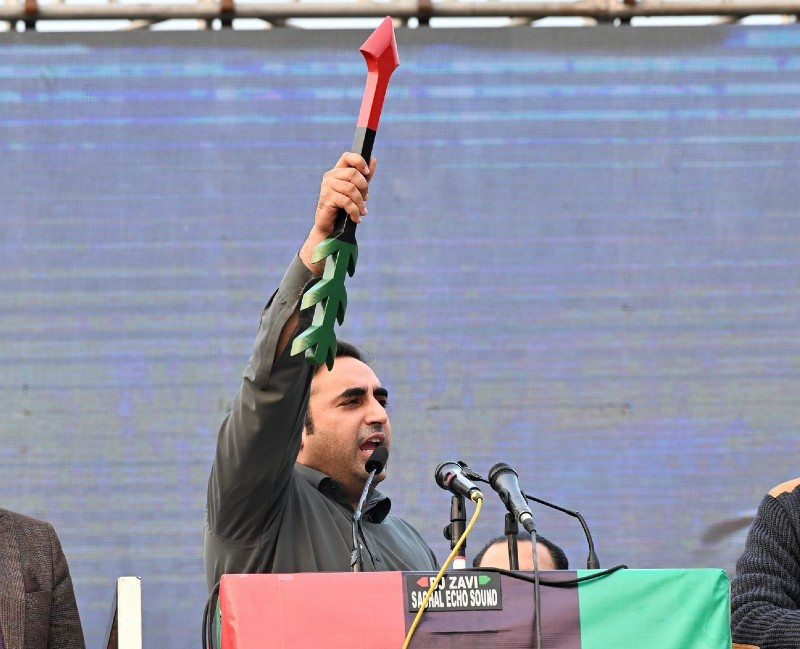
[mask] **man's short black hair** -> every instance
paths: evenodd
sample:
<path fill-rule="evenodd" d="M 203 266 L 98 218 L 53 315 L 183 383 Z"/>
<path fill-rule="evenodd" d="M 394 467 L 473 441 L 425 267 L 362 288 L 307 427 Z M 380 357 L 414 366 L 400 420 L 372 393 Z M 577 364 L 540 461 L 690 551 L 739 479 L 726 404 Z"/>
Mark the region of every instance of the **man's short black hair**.
<path fill-rule="evenodd" d="M 350 357 L 369 365 L 362 351 L 352 344 L 342 340 L 337 340 L 337 349 L 335 357 L 337 358 L 344 357 Z"/>
<path fill-rule="evenodd" d="M 369 363 L 364 353 L 354 345 L 343 340 L 337 339 L 337 348 L 335 358 L 345 357 L 349 357 L 369 365 Z M 310 415 L 310 411 L 307 407 L 305 418 L 304 425 L 308 433 L 313 433 L 314 429 L 313 422 Z M 318 369 L 324 366 L 325 365 L 320 365 Z"/>
<path fill-rule="evenodd" d="M 556 570 L 567 570 L 569 566 L 568 560 L 563 550 L 545 537 L 536 534 L 537 544 L 542 544 L 548 549 L 553 559 Z M 478 568 L 483 557 L 488 549 L 497 544 L 501 544 L 506 545 L 507 541 L 506 536 L 498 536 L 489 541 L 478 553 L 473 560 L 473 567 Z M 517 538 L 518 542 L 532 541 L 531 536 L 526 532 L 520 532 Z"/>

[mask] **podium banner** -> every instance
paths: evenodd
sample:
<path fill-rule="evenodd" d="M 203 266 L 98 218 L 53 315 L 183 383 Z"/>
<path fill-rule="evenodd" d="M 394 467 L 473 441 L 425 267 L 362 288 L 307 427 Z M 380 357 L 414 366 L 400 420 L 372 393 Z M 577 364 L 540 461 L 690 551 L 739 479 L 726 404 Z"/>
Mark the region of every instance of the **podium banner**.
<path fill-rule="evenodd" d="M 221 649 L 306 649 L 313 647 L 360 649 L 400 649 L 416 614 L 418 602 L 435 573 L 382 572 L 263 575 L 224 575 L 220 584 Z M 723 570 L 705 569 L 701 570 L 622 570 L 572 585 L 553 585 L 598 573 L 594 571 L 541 572 L 542 647 L 550 649 L 731 649 L 729 580 Z M 492 645 L 506 649 L 529 649 L 535 646 L 534 584 L 490 571 L 455 571 L 447 574 L 447 583 L 437 591 L 434 608 L 425 612 L 410 646 L 415 649 L 484 649 Z"/>

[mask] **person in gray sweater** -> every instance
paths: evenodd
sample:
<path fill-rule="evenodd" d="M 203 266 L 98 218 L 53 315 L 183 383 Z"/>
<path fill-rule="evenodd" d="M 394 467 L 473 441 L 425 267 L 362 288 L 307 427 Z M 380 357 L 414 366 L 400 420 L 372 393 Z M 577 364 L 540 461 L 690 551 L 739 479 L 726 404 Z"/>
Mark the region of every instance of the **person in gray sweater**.
<path fill-rule="evenodd" d="M 375 159 L 368 164 L 357 154 L 347 152 L 323 178 L 314 224 L 306 240 L 263 312 L 253 354 L 230 412 L 221 427 L 208 486 L 204 549 L 207 585 L 211 590 L 224 573 L 277 573 L 350 571 L 351 565 L 353 513 L 368 476 L 364 465 L 378 446 L 391 447 L 392 433 L 387 407 L 388 392 L 355 348 L 340 343 L 333 368 L 310 366 L 302 355 L 290 356 L 292 340 L 310 325 L 313 309 L 299 310 L 302 296 L 323 272 L 324 263 L 311 263 L 314 248 L 331 234 L 340 207 L 358 224 L 367 213 L 368 183 L 375 171 Z M 409 523 L 390 514 L 391 501 L 374 489 L 363 507 L 363 570 L 435 570 L 437 562 L 428 545 Z M 375 485 L 386 477 L 386 468 L 375 479 Z"/>
<path fill-rule="evenodd" d="M 758 646 L 762 649 L 797 649 L 800 645 L 800 478 L 779 484 L 764 497 L 748 535 L 744 552 L 736 563 L 736 575 L 732 583 L 732 630 L 734 642 Z"/>

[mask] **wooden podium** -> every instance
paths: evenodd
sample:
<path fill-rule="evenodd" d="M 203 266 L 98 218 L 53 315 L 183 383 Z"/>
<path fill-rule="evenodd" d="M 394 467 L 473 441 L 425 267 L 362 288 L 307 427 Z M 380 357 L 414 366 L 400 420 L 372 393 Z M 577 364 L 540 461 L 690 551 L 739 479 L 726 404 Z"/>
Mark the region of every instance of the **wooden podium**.
<path fill-rule="evenodd" d="M 400 649 L 416 612 L 412 610 L 435 573 L 385 572 L 223 576 L 220 587 L 221 649 L 308 649 L 319 647 L 330 649 Z M 541 573 L 542 648 L 547 649 L 731 649 L 729 581 L 722 570 L 624 570 L 569 586 L 563 583 L 601 571 L 562 571 Z M 410 647 L 417 649 L 488 649 L 529 649 L 534 647 L 534 589 L 531 583 L 489 571 L 457 571 L 448 573 L 453 588 L 437 597 L 437 608 L 426 611 Z M 485 608 L 469 611 L 472 604 Z"/>

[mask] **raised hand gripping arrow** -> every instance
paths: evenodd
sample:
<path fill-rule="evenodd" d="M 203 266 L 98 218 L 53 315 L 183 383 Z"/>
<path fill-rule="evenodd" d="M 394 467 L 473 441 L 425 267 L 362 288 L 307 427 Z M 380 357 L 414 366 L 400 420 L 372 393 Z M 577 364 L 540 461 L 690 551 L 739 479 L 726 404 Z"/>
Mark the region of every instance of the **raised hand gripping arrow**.
<path fill-rule="evenodd" d="M 304 295 L 301 305 L 303 309 L 316 305 L 312 323 L 306 331 L 295 339 L 290 354 L 295 355 L 304 351 L 307 362 L 316 365 L 327 364 L 329 371 L 333 367 L 337 346 L 334 330 L 334 319 L 343 324 L 347 300 L 345 285 L 345 272 L 351 276 L 355 273 L 358 250 L 355 234 L 356 226 L 344 210 L 340 208 L 332 235 L 317 246 L 312 257 L 313 264 L 326 259 L 322 279 Z M 368 71 L 366 85 L 351 151 L 358 153 L 369 163 L 389 81 L 393 72 L 400 64 L 391 17 L 387 17 L 359 49 L 366 60 Z"/>

